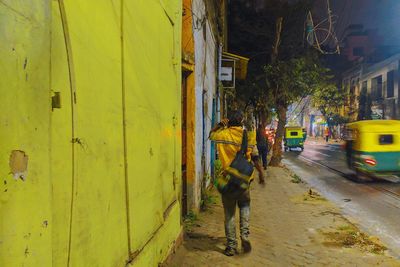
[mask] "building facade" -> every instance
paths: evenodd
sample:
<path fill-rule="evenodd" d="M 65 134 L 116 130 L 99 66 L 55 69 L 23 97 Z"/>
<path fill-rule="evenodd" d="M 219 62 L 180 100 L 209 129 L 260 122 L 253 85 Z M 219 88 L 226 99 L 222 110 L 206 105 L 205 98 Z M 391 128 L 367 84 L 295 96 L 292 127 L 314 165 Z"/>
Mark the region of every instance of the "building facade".
<path fill-rule="evenodd" d="M 361 63 L 343 73 L 342 87 L 347 93 L 346 102 L 341 111 L 341 115 L 346 117 L 351 121 L 370 119 L 400 119 L 399 108 L 399 68 L 400 54 L 396 54 L 384 60 L 376 63 Z"/>
<path fill-rule="evenodd" d="M 183 108 L 184 112 L 183 125 L 184 138 L 183 155 L 183 187 L 185 207 L 184 214 L 191 210 L 197 212 L 200 206 L 202 194 L 206 187 L 210 184 L 213 162 L 215 159 L 215 150 L 211 142 L 208 138 L 208 134 L 213 124 L 216 120 L 217 112 L 216 108 L 217 98 L 217 86 L 218 62 L 220 38 L 224 32 L 218 32 L 217 18 L 219 17 L 218 8 L 224 8 L 224 6 L 218 6 L 213 10 L 215 1 L 195 0 L 184 0 L 183 5 L 184 15 L 182 19 L 183 23 L 182 45 L 183 63 Z"/>
<path fill-rule="evenodd" d="M 400 53 L 378 63 L 371 65 L 365 69 L 360 82 L 362 92 L 366 92 L 366 103 L 364 106 L 366 114 L 370 114 L 370 118 L 375 119 L 400 119 L 399 104 L 399 69 Z"/>

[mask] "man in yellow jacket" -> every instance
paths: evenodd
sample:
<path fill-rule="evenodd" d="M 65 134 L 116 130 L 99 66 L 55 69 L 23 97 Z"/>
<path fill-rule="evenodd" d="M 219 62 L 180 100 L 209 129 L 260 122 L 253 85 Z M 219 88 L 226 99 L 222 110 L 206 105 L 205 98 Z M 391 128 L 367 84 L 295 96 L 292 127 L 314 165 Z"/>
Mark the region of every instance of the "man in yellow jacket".
<path fill-rule="evenodd" d="M 240 212 L 240 231 L 243 251 L 246 253 L 251 251 L 251 244 L 249 240 L 249 228 L 250 206 L 250 194 L 249 189 L 243 192 L 238 194 L 232 194 L 228 193 L 222 194 L 221 193 L 225 216 L 225 233 L 227 240 L 227 245 L 224 254 L 228 256 L 233 256 L 237 251 L 235 219 L 236 205 L 238 205 Z M 221 161 L 222 167 L 224 170 L 229 167 L 234 158 L 241 147 L 243 131 L 243 113 L 239 111 L 232 112 L 228 119 L 223 120 L 210 131 L 210 139 L 216 142 L 218 151 L 219 158 Z M 247 156 L 250 161 L 251 151 L 255 144 L 255 136 L 249 134 L 248 139 L 248 145 Z"/>

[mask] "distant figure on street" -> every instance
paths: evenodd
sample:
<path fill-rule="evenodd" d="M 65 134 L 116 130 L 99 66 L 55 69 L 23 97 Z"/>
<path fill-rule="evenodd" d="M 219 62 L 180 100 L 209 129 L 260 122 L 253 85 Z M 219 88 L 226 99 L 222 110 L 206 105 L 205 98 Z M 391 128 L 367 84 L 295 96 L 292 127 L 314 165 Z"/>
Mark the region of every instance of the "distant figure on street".
<path fill-rule="evenodd" d="M 236 227 L 235 220 L 236 206 L 238 205 L 240 212 L 240 226 L 241 242 L 243 250 L 246 253 L 251 251 L 251 244 L 249 240 L 249 228 L 250 206 L 250 195 L 249 188 L 243 192 L 233 193 L 234 194 L 228 193 L 221 194 L 225 217 L 225 233 L 227 240 L 226 248 L 224 254 L 228 256 L 232 256 L 237 253 Z M 243 132 L 243 113 L 240 111 L 233 111 L 228 118 L 223 120 L 212 129 L 210 133 L 210 139 L 216 142 L 222 167 L 225 171 L 229 167 L 241 147 Z M 248 138 L 248 145 L 247 156 L 249 160 L 252 148 L 255 144 L 254 138 Z M 224 175 L 229 175 L 225 173 Z"/>
<path fill-rule="evenodd" d="M 330 135 L 330 132 L 329 127 L 325 127 L 324 135 L 325 137 L 326 143 L 328 143 Z"/>
<path fill-rule="evenodd" d="M 254 146 L 251 153 L 251 159 L 253 163 L 253 164 L 257 171 L 259 175 L 259 182 L 260 184 L 264 184 L 265 182 L 264 173 L 262 168 L 260 164 L 259 152 L 257 146 Z M 248 132 L 249 139 L 253 137 L 253 141 L 256 137 L 256 128 L 253 124 L 249 123 L 248 123 L 246 128 L 248 129 L 249 133 Z"/>
<path fill-rule="evenodd" d="M 265 130 L 265 127 L 262 126 L 262 124 L 259 124 L 257 131 L 256 137 L 257 147 L 259 154 L 261 157 L 263 164 L 264 170 L 266 170 L 267 166 L 267 161 L 268 147 L 267 138 Z"/>

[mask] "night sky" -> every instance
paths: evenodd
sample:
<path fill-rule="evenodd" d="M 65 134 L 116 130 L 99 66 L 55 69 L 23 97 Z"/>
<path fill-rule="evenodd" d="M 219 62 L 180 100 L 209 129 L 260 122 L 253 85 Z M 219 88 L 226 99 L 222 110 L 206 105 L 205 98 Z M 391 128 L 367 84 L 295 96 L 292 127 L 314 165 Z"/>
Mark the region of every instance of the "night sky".
<path fill-rule="evenodd" d="M 400 45 L 400 0 L 330 0 L 330 2 L 333 14 L 338 16 L 336 19 L 336 33 L 339 39 L 343 34 L 343 30 L 350 24 L 363 24 L 365 29 L 378 29 L 379 34 L 383 37 L 385 45 Z M 326 0 L 316 0 L 316 8 L 315 17 L 324 16 L 326 17 Z"/>

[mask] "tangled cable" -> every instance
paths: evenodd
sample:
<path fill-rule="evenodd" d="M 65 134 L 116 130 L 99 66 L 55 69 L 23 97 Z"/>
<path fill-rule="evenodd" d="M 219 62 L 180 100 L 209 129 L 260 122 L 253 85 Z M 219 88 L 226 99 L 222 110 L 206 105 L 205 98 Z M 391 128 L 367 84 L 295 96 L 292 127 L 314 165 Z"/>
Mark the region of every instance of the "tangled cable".
<path fill-rule="evenodd" d="M 323 54 L 340 54 L 339 41 L 334 31 L 334 24 L 336 23 L 335 19 L 338 16 L 333 15 L 330 6 L 329 0 L 327 0 L 327 13 L 328 17 L 320 22 L 316 25 L 314 25 L 313 19 L 311 11 L 308 12 L 305 24 L 305 37 L 308 44 L 312 46 Z M 323 49 L 322 45 L 331 43 L 332 41 L 336 49 L 332 51 L 327 51 Z M 327 22 L 328 28 L 323 27 Z"/>

